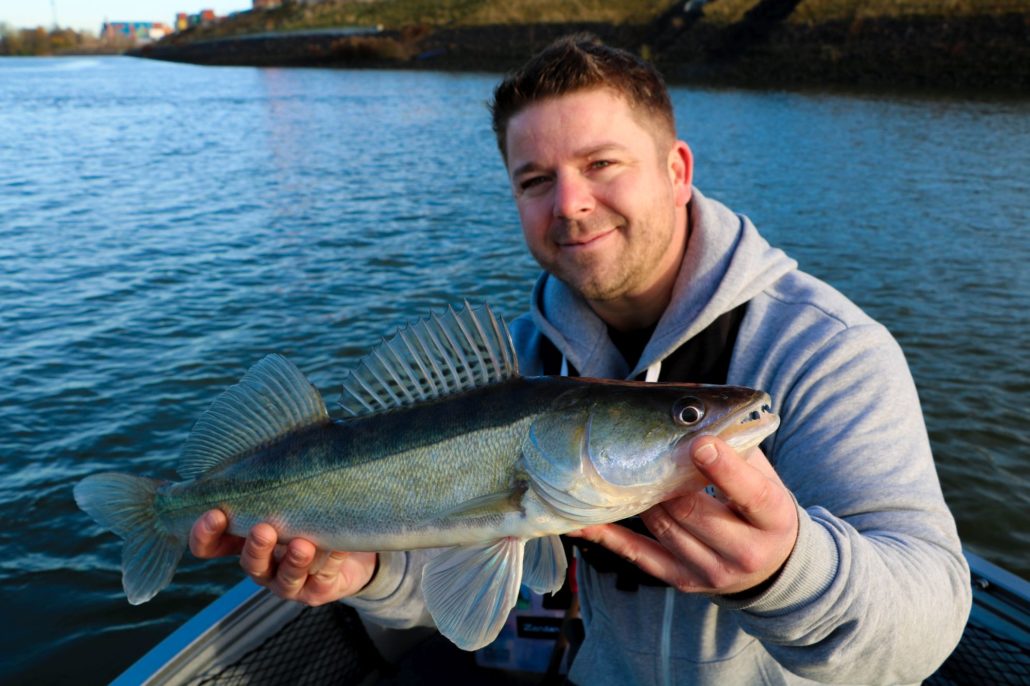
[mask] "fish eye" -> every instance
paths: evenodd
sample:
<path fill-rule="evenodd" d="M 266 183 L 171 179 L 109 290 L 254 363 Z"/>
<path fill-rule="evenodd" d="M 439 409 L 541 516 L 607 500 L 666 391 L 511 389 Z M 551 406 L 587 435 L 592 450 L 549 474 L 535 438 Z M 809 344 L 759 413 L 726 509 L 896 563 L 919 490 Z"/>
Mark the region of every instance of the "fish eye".
<path fill-rule="evenodd" d="M 695 425 L 701 421 L 705 414 L 705 406 L 700 400 L 694 397 L 688 396 L 678 400 L 673 406 L 672 411 L 672 416 L 675 422 L 684 426 L 691 426 Z"/>

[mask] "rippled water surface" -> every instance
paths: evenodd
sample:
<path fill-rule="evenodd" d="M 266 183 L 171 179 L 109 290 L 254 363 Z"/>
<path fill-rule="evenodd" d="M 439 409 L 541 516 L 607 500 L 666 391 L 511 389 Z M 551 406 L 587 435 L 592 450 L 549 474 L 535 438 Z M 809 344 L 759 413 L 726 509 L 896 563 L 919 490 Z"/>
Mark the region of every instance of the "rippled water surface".
<path fill-rule="evenodd" d="M 0 682 L 105 682 L 240 577 L 232 562 L 200 563 L 187 555 L 172 586 L 140 608 L 127 605 L 119 583 L 120 543 L 75 508 L 70 488 L 86 474 L 113 469 L 172 478 L 179 449 L 194 420 L 214 398 L 268 351 L 286 354 L 333 400 L 345 369 L 382 335 L 422 314 L 465 299 L 490 302 L 509 318 L 521 312 L 537 269 L 525 252 L 485 109 L 496 75 L 192 67 L 119 58 L 0 59 L 0 516 L 0 621 L 5 628 Z M 919 387 L 946 495 L 968 547 L 1021 574 L 1029 574 L 1028 433 L 1030 264 L 1030 102 L 674 89 L 680 131 L 696 151 L 696 182 L 703 191 L 750 215 L 764 235 L 882 320 L 902 341 Z"/>

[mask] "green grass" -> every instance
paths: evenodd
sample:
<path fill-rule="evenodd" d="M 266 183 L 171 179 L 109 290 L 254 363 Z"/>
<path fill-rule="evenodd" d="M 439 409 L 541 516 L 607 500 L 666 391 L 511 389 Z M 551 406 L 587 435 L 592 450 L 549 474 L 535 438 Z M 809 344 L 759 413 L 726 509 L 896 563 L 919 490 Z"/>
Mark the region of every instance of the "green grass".
<path fill-rule="evenodd" d="M 665 0 L 565 0 L 558 2 L 551 0 L 523 0 L 519 2 L 500 0 L 381 0 L 370 2 L 357 2 L 345 0 L 331 0 L 303 8 L 298 18 L 341 24 L 381 24 L 388 29 L 418 24 L 434 26 L 507 24 L 512 23 L 551 23 L 577 21 L 591 21 L 617 23 L 636 23 L 648 21 L 670 4 Z"/>
<path fill-rule="evenodd" d="M 413 27 L 476 26 L 498 24 L 597 22 L 616 24 L 645 24 L 676 3 L 666 0 L 533 0 L 324 0 L 314 4 L 289 4 L 275 10 L 247 12 L 209 27 L 194 29 L 189 38 L 199 38 L 271 31 L 344 26 L 381 26 L 386 29 Z M 1030 12 L 1030 0 L 802 0 L 787 22 L 814 24 L 829 21 L 920 15 L 957 16 Z M 736 23 L 756 4 L 759 0 L 712 0 L 704 8 L 704 21 L 715 26 Z"/>
<path fill-rule="evenodd" d="M 788 21 L 808 24 L 839 20 L 910 16 L 954 16 L 991 15 L 1012 12 L 1024 13 L 1030 10 L 1030 0 L 802 0 Z"/>
<path fill-rule="evenodd" d="M 523 0 L 515 3 L 509 0 L 324 0 L 312 5 L 288 5 L 275 10 L 247 12 L 222 21 L 214 26 L 194 29 L 189 33 L 196 38 L 280 30 L 291 30 L 345 26 L 381 26 L 385 29 L 398 29 L 415 26 L 441 27 L 448 26 L 476 26 L 496 24 L 595 22 L 640 24 L 648 22 L 671 5 L 667 0 L 562 0 Z"/>

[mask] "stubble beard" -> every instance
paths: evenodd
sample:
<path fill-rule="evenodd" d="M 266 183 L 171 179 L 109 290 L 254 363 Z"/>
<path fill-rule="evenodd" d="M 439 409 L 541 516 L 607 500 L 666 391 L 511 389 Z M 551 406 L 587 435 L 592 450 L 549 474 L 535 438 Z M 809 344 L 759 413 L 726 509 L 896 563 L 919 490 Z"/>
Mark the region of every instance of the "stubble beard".
<path fill-rule="evenodd" d="M 631 266 L 621 256 L 614 264 L 606 265 L 600 260 L 589 260 L 578 266 L 558 268 L 554 275 L 588 301 L 609 301 L 617 299 L 631 289 Z"/>
<path fill-rule="evenodd" d="M 602 301 L 614 299 L 622 292 L 629 277 L 629 265 L 624 261 L 625 250 L 614 256 L 609 251 L 602 254 L 594 253 L 575 255 L 562 254 L 561 248 L 549 265 L 541 263 L 544 268 L 587 300 Z M 586 221 L 564 220 L 552 230 L 551 237 L 556 244 L 591 236 L 596 236 L 613 229 L 620 235 L 601 239 L 627 241 L 628 222 L 623 216 L 612 213 L 606 216 L 592 217 Z"/>
<path fill-rule="evenodd" d="M 631 226 L 626 218 L 616 215 L 599 224 L 603 227 L 614 227 L 620 235 L 614 238 L 623 242 L 623 248 L 614 255 L 609 252 L 583 256 L 573 262 L 556 259 L 549 265 L 541 265 L 548 271 L 588 301 L 605 302 L 616 300 L 640 289 L 652 276 L 672 242 L 674 227 L 669 230 L 662 229 L 664 223 L 674 224 L 674 219 L 651 215 Z M 567 222 L 556 234 L 560 237 L 583 235 L 592 235 L 591 226 L 582 229 L 573 222 Z"/>

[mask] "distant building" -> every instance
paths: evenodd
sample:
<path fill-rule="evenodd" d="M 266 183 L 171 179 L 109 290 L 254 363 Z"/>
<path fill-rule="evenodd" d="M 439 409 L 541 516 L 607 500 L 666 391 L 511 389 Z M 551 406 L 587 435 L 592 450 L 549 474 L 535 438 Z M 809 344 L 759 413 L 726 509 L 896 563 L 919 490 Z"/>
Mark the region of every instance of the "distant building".
<path fill-rule="evenodd" d="M 172 28 L 161 22 L 104 22 L 100 31 L 100 38 L 105 41 L 138 44 L 147 43 L 158 40 L 166 35 L 172 33 Z"/>
<path fill-rule="evenodd" d="M 209 9 L 205 9 L 197 13 L 188 15 L 188 22 L 189 26 L 205 26 L 215 22 L 217 18 L 213 10 Z"/>
<path fill-rule="evenodd" d="M 181 12 L 176 14 L 175 27 L 175 31 L 183 31 L 190 27 L 211 25 L 220 18 L 215 14 L 214 10 L 208 9 L 204 9 L 197 13 L 190 14 Z"/>
<path fill-rule="evenodd" d="M 214 23 L 220 19 L 212 9 L 204 9 L 199 12 L 191 14 L 182 12 L 176 13 L 175 26 L 175 32 L 183 31 L 189 28 L 197 26 L 206 26 Z"/>

